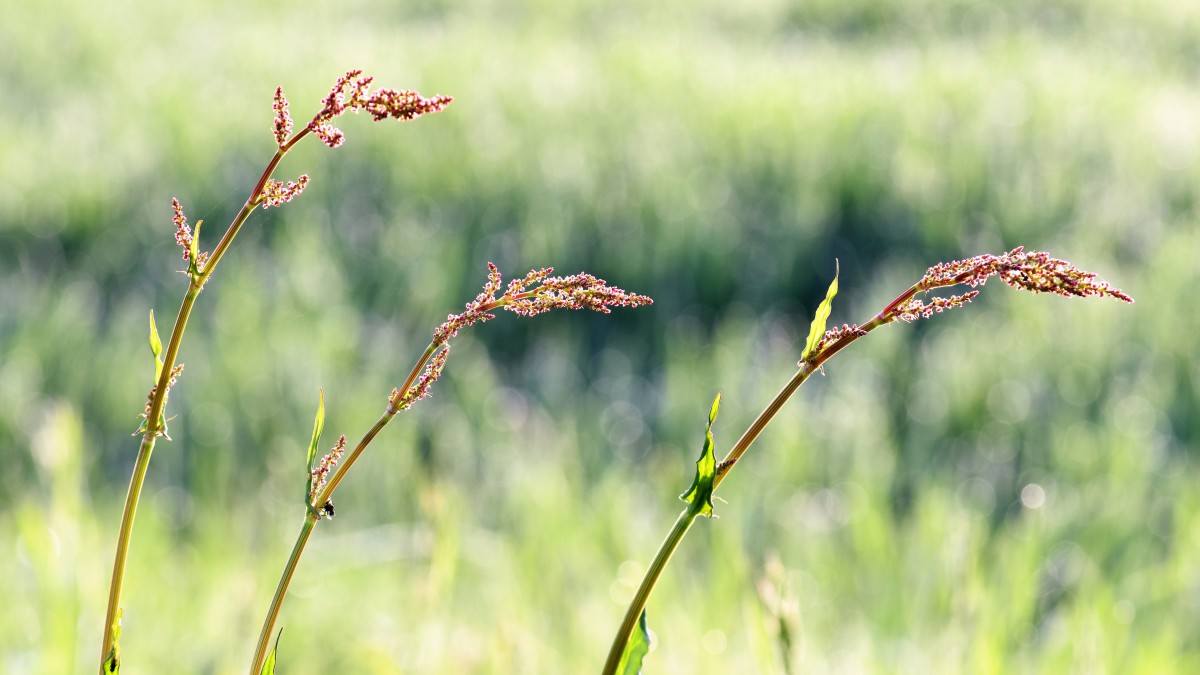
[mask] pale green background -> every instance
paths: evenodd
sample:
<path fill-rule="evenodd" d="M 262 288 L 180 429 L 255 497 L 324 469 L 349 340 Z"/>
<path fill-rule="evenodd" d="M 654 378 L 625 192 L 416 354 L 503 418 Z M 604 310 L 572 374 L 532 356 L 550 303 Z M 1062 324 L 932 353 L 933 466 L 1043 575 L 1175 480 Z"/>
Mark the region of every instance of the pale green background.
<path fill-rule="evenodd" d="M 181 354 L 187 369 L 170 402 L 172 437 L 154 455 L 130 560 L 125 601 L 124 673 L 237 673 L 246 670 L 263 612 L 302 515 L 303 457 L 319 386 L 328 398 L 327 441 L 365 432 L 439 321 L 475 295 L 492 260 L 511 276 L 544 265 L 589 272 L 656 298 L 655 306 L 606 316 L 562 313 L 528 320 L 506 314 L 463 335 L 433 396 L 388 428 L 337 494 L 338 519 L 319 527 L 284 610 L 280 673 L 596 673 L 636 580 L 680 507 L 713 395 L 725 392 L 716 438 L 725 450 L 793 370 L 810 317 L 839 258 L 842 287 L 831 322 L 863 321 L 935 262 L 1027 245 L 1097 271 L 1136 297 L 1137 305 L 1031 296 L 993 282 L 970 308 L 917 325 L 887 327 L 847 351 L 804 387 L 719 491 L 718 520 L 698 522 L 651 602 L 648 616 L 658 640 L 646 672 L 782 672 L 900 673 L 1156 673 L 1200 671 L 1200 541 L 1197 274 L 1200 161 L 1200 9 L 1192 2 L 896 0 L 574 2 L 111 3 L 11 2 L 0 25 L 0 447 L 4 488 L 0 509 L 0 670 L 19 674 L 93 671 L 119 514 L 135 450 L 134 428 L 153 374 L 145 318 L 153 308 L 165 333 L 185 288 L 169 215 L 177 196 L 211 247 L 272 153 L 270 95 L 281 84 L 304 119 L 345 69 L 364 68 L 382 84 L 456 96 L 447 112 L 405 125 L 342 119 L 348 143 L 334 152 L 308 141 L 285 160 L 278 177 L 311 174 L 310 190 L 286 208 L 256 213 L 201 298 Z M 785 658 L 760 585 L 783 593 L 794 640 Z"/>

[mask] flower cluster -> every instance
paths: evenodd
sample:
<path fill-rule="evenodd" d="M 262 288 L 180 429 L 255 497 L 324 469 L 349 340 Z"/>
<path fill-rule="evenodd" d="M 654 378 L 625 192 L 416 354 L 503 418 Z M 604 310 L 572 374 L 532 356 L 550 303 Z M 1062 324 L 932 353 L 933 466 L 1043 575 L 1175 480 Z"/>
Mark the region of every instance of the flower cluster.
<path fill-rule="evenodd" d="M 523 316 L 534 316 L 555 309 L 589 309 L 603 313 L 610 313 L 610 307 L 635 307 L 654 303 L 651 298 L 608 285 L 606 281 L 585 273 L 581 273 L 564 277 L 551 277 L 554 268 L 543 268 L 530 271 L 525 277 L 511 281 L 502 296 L 497 300 L 496 295 L 501 286 L 501 275 L 496 265 L 488 262 L 489 275 L 482 292 L 460 314 L 448 316 L 447 320 L 435 330 L 434 345 L 444 344 L 462 328 L 495 318 L 490 312 L 499 306 Z M 535 285 L 534 290 L 525 290 Z"/>
<path fill-rule="evenodd" d="M 177 198 L 173 198 L 172 203 L 174 212 L 173 221 L 176 227 L 175 238 L 176 242 L 183 250 L 182 260 L 189 260 L 193 241 L 193 236 L 190 228 L 187 223 L 187 219 L 183 212 L 181 205 Z"/>
<path fill-rule="evenodd" d="M 293 123 L 288 110 L 288 102 L 282 91 L 282 87 L 277 87 L 275 94 L 273 105 L 273 110 L 275 111 L 274 128 L 274 133 L 278 147 L 282 149 L 291 135 L 293 127 Z"/>
<path fill-rule="evenodd" d="M 372 92 L 369 88 L 374 78 L 362 75 L 362 70 L 351 70 L 338 79 L 323 102 L 323 107 L 307 127 L 332 149 L 344 143 L 344 134 L 331 124 L 332 120 L 349 110 L 369 112 L 375 122 L 391 117 L 403 121 L 413 120 L 423 115 L 443 110 L 453 99 L 440 94 L 428 99 L 415 91 L 381 88 Z M 277 96 L 276 139 L 280 138 L 279 128 L 286 113 L 286 102 L 281 106 L 278 101 L 282 99 L 282 92 L 278 91 Z M 284 112 L 279 112 L 282 106 Z"/>
<path fill-rule="evenodd" d="M 295 182 L 291 181 L 285 183 L 272 179 L 268 179 L 259 197 L 259 201 L 263 204 L 263 208 L 278 207 L 290 201 L 301 194 L 307 186 L 309 179 L 308 174 L 303 174 Z"/>
<path fill-rule="evenodd" d="M 176 242 L 183 250 L 182 259 L 191 263 L 195 268 L 195 272 L 201 271 L 209 256 L 208 252 L 199 253 L 196 251 L 197 243 L 191 230 L 187 223 L 187 219 L 183 212 L 179 199 L 172 198 L 172 202 L 174 214 L 173 221 L 176 228 L 175 235 Z M 202 221 L 198 221 L 196 233 L 198 235 Z"/>
<path fill-rule="evenodd" d="M 867 331 L 863 330 L 856 324 L 850 325 L 844 323 L 841 327 L 827 330 L 817 344 L 813 351 L 813 354 L 820 354 L 825 347 L 849 336 L 859 337 L 865 335 Z M 796 363 L 799 366 L 803 364 L 804 359 Z"/>
<path fill-rule="evenodd" d="M 488 266 L 489 271 L 488 278 L 481 293 L 477 295 L 475 299 L 466 305 L 465 311 L 456 315 L 451 314 L 434 332 L 433 343 L 439 346 L 444 344 L 456 335 L 460 329 L 470 326 L 477 322 L 483 322 L 496 318 L 488 311 L 498 305 L 495 296 L 501 285 L 501 274 L 496 265 L 489 261 Z"/>
<path fill-rule="evenodd" d="M 427 365 L 417 382 L 406 391 L 402 393 L 398 388 L 394 388 L 390 396 L 387 411 L 391 414 L 407 409 L 420 400 L 428 396 L 431 386 L 440 376 L 444 369 L 448 358 L 449 346 L 447 345 L 438 352 Z"/>
<path fill-rule="evenodd" d="M 150 419 L 152 404 L 158 388 L 156 383 L 151 389 L 147 397 L 146 403 L 140 417 L 143 421 L 134 435 L 145 431 Z M 167 390 L 164 395 L 163 408 L 165 408 L 170 389 L 175 385 L 184 368 L 184 364 L 177 364 L 172 369 L 167 384 Z M 164 424 L 155 430 L 155 436 L 162 436 L 170 440 Z"/>
<path fill-rule="evenodd" d="M 548 268 L 532 272 L 524 279 L 510 283 L 505 296 L 505 308 L 523 316 L 533 316 L 555 309 L 588 309 L 603 313 L 611 313 L 610 307 L 634 307 L 651 304 L 653 300 L 647 296 L 630 293 L 618 287 L 608 286 L 606 281 L 585 273 L 581 273 L 563 277 L 547 277 L 554 269 Z M 532 292 L 525 292 L 524 287 L 539 282 L 540 286 Z"/>
<path fill-rule="evenodd" d="M 1017 247 L 1008 253 L 998 256 L 986 254 L 964 260 L 938 264 L 928 269 L 920 284 L 924 290 L 960 284 L 979 286 L 992 276 L 997 275 L 1009 286 L 1037 292 L 1048 292 L 1070 297 L 1111 297 L 1127 302 L 1134 302 L 1130 296 L 1102 280 L 1095 274 L 1078 269 L 1069 262 L 1051 257 L 1048 252 L 1024 252 L 1023 247 Z"/>
<path fill-rule="evenodd" d="M 341 435 L 338 441 L 328 454 L 322 457 L 317 466 L 310 471 L 310 484 L 309 499 L 310 505 L 326 484 L 328 476 L 331 471 L 335 467 L 345 451 L 346 439 L 345 435 Z M 327 512 L 328 517 L 332 517 L 332 513 Z"/>
<path fill-rule="evenodd" d="M 935 297 L 925 301 L 915 298 L 910 299 L 898 307 L 895 311 L 895 317 L 909 323 L 921 318 L 929 318 L 935 313 L 940 313 L 947 310 L 963 306 L 969 302 L 978 295 L 979 291 L 973 290 L 961 295 L 954 295 L 947 297 Z"/>

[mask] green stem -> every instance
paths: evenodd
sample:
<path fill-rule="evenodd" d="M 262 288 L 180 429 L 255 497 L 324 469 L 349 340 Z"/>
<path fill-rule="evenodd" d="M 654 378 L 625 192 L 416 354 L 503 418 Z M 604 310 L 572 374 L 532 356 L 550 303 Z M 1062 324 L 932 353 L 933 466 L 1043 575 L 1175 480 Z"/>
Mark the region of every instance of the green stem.
<path fill-rule="evenodd" d="M 114 627 L 120 607 L 124 576 L 136 513 L 149 463 L 160 429 L 158 423 L 165 403 L 168 384 L 190 313 L 201 288 L 193 283 L 190 287 L 182 303 L 168 344 L 160 377 L 157 383 L 146 420 L 146 431 L 142 439 L 127 493 L 118 536 L 105 619 L 100 664 L 101 673 L 104 669 L 104 662 L 115 652 Z"/>
<path fill-rule="evenodd" d="M 625 648 L 654 587 L 673 554 L 697 517 L 703 501 L 698 499 L 681 512 L 673 527 L 659 548 L 655 557 L 644 577 L 628 609 L 612 645 L 602 675 L 615 675 L 623 657 Z"/>
<path fill-rule="evenodd" d="M 297 134 L 282 148 L 278 150 L 262 174 L 253 191 L 212 252 L 202 271 L 191 279 L 189 287 L 181 306 L 163 360 L 163 365 L 151 399 L 146 421 L 146 430 L 141 443 L 126 498 L 118 536 L 106 613 L 99 670 L 104 673 L 104 663 L 116 650 L 114 624 L 119 613 L 125 570 L 135 517 L 148 467 L 157 437 L 161 431 L 158 421 L 163 415 L 171 374 L 175 366 L 185 329 L 196 299 L 241 228 L 259 203 L 263 189 L 286 152 L 310 130 L 306 128 Z"/>
<path fill-rule="evenodd" d="M 713 486 L 714 491 L 783 406 L 806 380 L 834 355 L 870 331 L 895 320 L 899 307 L 918 293 L 928 290 L 921 282 L 907 289 L 867 322 L 859 327 L 859 333 L 848 333 L 824 347 L 816 354 L 800 362 L 799 368 L 745 431 L 716 469 Z M 653 563 L 643 579 L 636 596 L 627 610 L 609 653 L 604 671 L 605 675 L 614 675 L 635 626 L 658 579 L 674 551 L 688 531 L 698 512 L 690 506 L 681 515 L 659 549 Z"/>
<path fill-rule="evenodd" d="M 249 675 L 259 675 L 265 661 L 271 637 L 280 612 L 285 595 L 292 579 L 299 560 L 314 528 L 318 521 L 317 517 L 311 514 L 306 514 L 304 521 L 283 572 L 280 578 L 261 630 Z"/>
<path fill-rule="evenodd" d="M 271 636 L 274 632 L 290 582 L 309 538 L 318 520 L 313 511 L 307 511 L 305 520 L 280 578 L 262 627 L 250 671 L 250 675 L 259 675 L 265 660 Z M 323 489 L 313 500 L 312 504 L 317 510 L 328 501 L 350 468 L 380 432 L 399 413 L 390 406 L 340 464 Z M 415 364 L 399 390 L 407 391 L 413 384 L 426 364 L 436 351 L 437 345 L 431 343 Z"/>

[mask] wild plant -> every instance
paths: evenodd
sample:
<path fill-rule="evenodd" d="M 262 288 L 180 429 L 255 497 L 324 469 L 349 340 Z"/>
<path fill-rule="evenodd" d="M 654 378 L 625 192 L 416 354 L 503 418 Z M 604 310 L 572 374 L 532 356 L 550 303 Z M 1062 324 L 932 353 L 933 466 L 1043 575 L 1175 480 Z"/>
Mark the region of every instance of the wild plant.
<path fill-rule="evenodd" d="M 713 493 L 796 390 L 832 357 L 873 330 L 898 320 L 909 323 L 964 306 L 973 300 L 987 280 L 996 275 L 1008 286 L 1038 293 L 1050 293 L 1070 297 L 1110 297 L 1132 304 L 1133 298 L 1103 280 L 1045 252 L 1025 252 L 1022 246 L 1001 255 L 984 254 L 968 259 L 934 265 L 916 282 L 863 324 L 846 325 L 826 331 L 826 325 L 838 287 L 837 272 L 816 311 L 796 371 L 741 436 L 724 458 L 718 462 L 712 428 L 718 414 L 721 397 L 718 393 L 709 410 L 704 440 L 691 486 L 679 497 L 686 504 L 650 564 L 627 610 L 612 643 L 603 671 L 604 675 L 641 673 L 644 658 L 650 652 L 651 638 L 647 623 L 646 606 L 654 587 L 688 531 L 699 516 L 713 517 Z M 920 298 L 931 290 L 968 285 L 972 290 L 941 297 Z"/>
<path fill-rule="evenodd" d="M 192 230 L 179 200 L 173 200 L 173 222 L 176 243 L 181 247 L 188 285 L 165 349 L 151 310 L 149 340 L 155 363 L 155 379 L 141 415 L 142 422 L 135 434 L 141 437 L 120 523 L 105 618 L 100 661 L 101 673 L 118 673 L 121 665 L 121 596 L 135 517 L 152 454 L 159 436 L 169 440 L 166 411 L 170 390 L 185 369 L 178 360 L 184 334 L 195 303 L 254 209 L 278 207 L 298 197 L 310 183 L 307 174 L 285 183 L 272 177 L 285 155 L 307 136 L 314 135 L 330 148 L 340 147 L 346 138 L 331 122 L 348 111 L 369 113 L 375 122 L 390 119 L 408 121 L 443 110 L 453 99 L 448 96 L 425 97 L 413 90 L 371 89 L 373 78 L 353 69 L 336 80 L 320 109 L 303 128 L 296 132 L 282 88 L 275 89 L 273 133 L 277 148 L 247 199 L 211 252 L 200 250 L 201 221 Z M 635 307 L 653 302 L 648 297 L 627 292 L 587 273 L 552 277 L 553 268 L 536 269 L 508 283 L 501 295 L 502 277 L 497 267 L 489 263 L 489 273 L 482 292 L 459 314 L 449 316 L 434 332 L 432 340 L 401 385 L 392 390 L 381 416 L 347 455 L 344 436 L 318 461 L 317 450 L 324 422 L 324 398 L 322 394 L 305 466 L 305 518 L 268 610 L 250 673 L 274 673 L 275 649 L 266 649 L 295 568 L 316 523 L 334 516 L 333 494 L 360 455 L 395 416 L 427 396 L 446 365 L 452 340 L 461 329 L 493 319 L 495 310 L 503 309 L 530 317 L 555 309 L 587 309 L 607 313 L 615 306 Z"/>

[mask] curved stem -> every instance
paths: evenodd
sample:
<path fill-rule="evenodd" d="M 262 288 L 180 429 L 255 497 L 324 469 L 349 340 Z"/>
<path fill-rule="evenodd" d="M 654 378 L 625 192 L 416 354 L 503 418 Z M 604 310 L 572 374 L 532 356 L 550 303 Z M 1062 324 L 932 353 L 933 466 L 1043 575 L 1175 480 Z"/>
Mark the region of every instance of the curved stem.
<path fill-rule="evenodd" d="M 246 202 L 231 223 L 211 254 L 202 271 L 190 280 L 190 285 L 182 303 L 163 358 L 163 365 L 147 411 L 146 426 L 127 493 L 119 531 L 109 592 L 100 659 L 100 672 L 104 672 L 104 664 L 110 655 L 116 655 L 114 624 L 119 613 L 125 570 L 135 517 L 149 463 L 157 437 L 162 431 L 158 423 L 165 406 L 171 375 L 176 363 L 184 332 L 196 299 L 248 217 L 258 205 L 263 190 L 285 153 L 310 131 L 306 128 L 294 136 L 284 147 L 279 149 L 264 170 Z"/>
<path fill-rule="evenodd" d="M 152 399 L 146 422 L 146 431 L 142 439 L 127 493 L 120 525 L 106 611 L 100 661 L 100 668 L 103 673 L 104 663 L 115 650 L 114 637 L 114 627 L 120 607 L 120 600 L 123 588 L 123 581 L 134 521 L 149 463 L 159 431 L 158 421 L 163 411 L 169 381 L 191 310 L 200 291 L 199 286 L 191 285 L 180 308 L 165 355 L 163 368 Z"/>
<path fill-rule="evenodd" d="M 859 327 L 859 332 L 846 334 L 823 348 L 809 359 L 800 362 L 799 368 L 749 426 L 723 460 L 718 463 L 714 478 L 714 491 L 783 406 L 803 383 L 828 360 L 843 349 L 872 330 L 894 321 L 899 307 L 918 293 L 929 289 L 919 282 L 907 289 L 867 322 Z M 650 568 L 644 577 L 637 593 L 626 613 L 611 648 L 603 673 L 609 675 L 615 673 L 635 625 L 661 573 L 697 516 L 690 506 L 682 513 L 658 551 Z"/>
<path fill-rule="evenodd" d="M 283 601 L 295 571 L 298 562 L 317 522 L 318 518 L 310 513 L 305 516 L 304 521 L 283 572 L 280 578 L 262 627 L 250 671 L 250 675 L 259 675 L 266 657 L 269 643 L 282 606 Z"/>
<path fill-rule="evenodd" d="M 612 645 L 602 675 L 615 675 L 625 651 L 625 647 L 654 587 L 677 547 L 698 516 L 701 500 L 697 500 L 682 511 L 673 527 L 663 542 L 645 575 L 627 611 Z"/>
<path fill-rule="evenodd" d="M 250 675 L 259 675 L 265 660 L 271 636 L 274 632 L 287 591 L 305 547 L 318 520 L 317 511 L 308 511 L 291 553 L 280 578 L 262 627 L 250 670 Z M 398 413 L 389 407 L 360 440 L 354 449 L 339 466 L 320 493 L 315 498 L 312 505 L 318 509 L 332 498 L 333 493 L 343 479 L 349 469 L 380 432 Z M 422 370 L 436 350 L 436 344 L 430 344 L 411 370 L 400 390 L 405 391 L 413 385 Z"/>

